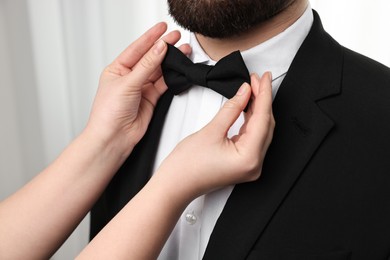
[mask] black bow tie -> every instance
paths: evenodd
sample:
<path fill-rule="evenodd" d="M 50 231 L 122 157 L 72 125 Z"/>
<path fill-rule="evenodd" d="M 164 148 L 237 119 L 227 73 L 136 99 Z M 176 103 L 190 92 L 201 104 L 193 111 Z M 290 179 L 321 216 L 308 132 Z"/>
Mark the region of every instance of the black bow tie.
<path fill-rule="evenodd" d="M 176 95 L 188 89 L 193 85 L 198 85 L 209 88 L 230 99 L 235 95 L 241 85 L 245 82 L 250 83 L 250 76 L 242 57 L 239 51 L 236 51 L 223 58 L 213 66 L 197 63 L 194 64 L 191 60 L 175 47 L 168 44 L 168 51 L 162 63 L 162 70 L 165 82 L 168 87 L 169 91 Z"/>

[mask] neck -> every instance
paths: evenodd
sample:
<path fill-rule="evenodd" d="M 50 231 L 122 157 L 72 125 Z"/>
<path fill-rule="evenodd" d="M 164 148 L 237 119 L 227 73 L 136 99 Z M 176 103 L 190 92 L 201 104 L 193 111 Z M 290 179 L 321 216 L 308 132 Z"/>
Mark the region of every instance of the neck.
<path fill-rule="evenodd" d="M 206 37 L 200 34 L 196 34 L 197 39 L 204 51 L 208 54 L 210 58 L 216 61 L 236 50 L 244 51 L 262 43 L 284 31 L 296 21 L 303 14 L 306 9 L 308 4 L 308 0 L 296 0 L 282 11 L 278 14 L 270 19 L 259 24 L 253 28 L 237 36 L 220 39 Z"/>

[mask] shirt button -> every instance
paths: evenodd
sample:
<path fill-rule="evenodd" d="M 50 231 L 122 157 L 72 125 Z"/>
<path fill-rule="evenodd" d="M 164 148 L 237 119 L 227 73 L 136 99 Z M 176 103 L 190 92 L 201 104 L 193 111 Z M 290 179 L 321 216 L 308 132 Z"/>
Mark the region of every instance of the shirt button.
<path fill-rule="evenodd" d="M 196 214 L 195 216 L 194 212 L 190 213 L 187 213 L 185 216 L 185 220 L 186 220 L 188 224 L 192 225 L 196 223 L 197 219 Z"/>

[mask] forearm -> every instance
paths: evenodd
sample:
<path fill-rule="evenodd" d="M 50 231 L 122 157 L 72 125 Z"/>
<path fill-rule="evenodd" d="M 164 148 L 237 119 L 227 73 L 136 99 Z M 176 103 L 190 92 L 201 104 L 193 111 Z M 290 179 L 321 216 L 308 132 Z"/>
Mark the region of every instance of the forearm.
<path fill-rule="evenodd" d="M 121 165 L 124 156 L 117 151 L 113 145 L 103 142 L 88 132 L 84 132 L 69 145 L 58 158 L 47 168 L 20 190 L 0 204 L 0 258 L 19 258 L 38 259 L 49 258 L 66 239 L 87 213 L 112 177 L 116 169 Z"/>
<path fill-rule="evenodd" d="M 193 198 L 193 193 L 189 190 L 181 189 L 171 177 L 165 178 L 168 172 L 161 172 L 160 176 L 155 174 L 142 190 L 140 191 L 90 243 L 79 256 L 77 259 L 156 259 L 164 244 L 170 234 L 181 214 L 187 205 Z"/>

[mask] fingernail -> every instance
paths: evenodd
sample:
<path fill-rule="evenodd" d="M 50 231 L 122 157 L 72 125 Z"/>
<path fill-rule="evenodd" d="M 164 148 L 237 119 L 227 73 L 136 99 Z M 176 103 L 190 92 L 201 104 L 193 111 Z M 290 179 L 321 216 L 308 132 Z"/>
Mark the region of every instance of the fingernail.
<path fill-rule="evenodd" d="M 156 42 L 153 48 L 153 52 L 157 55 L 160 55 L 163 51 L 165 47 L 165 42 L 162 40 L 160 40 Z"/>
<path fill-rule="evenodd" d="M 268 75 L 269 81 L 273 82 L 272 81 L 272 72 L 270 71 L 268 71 Z"/>
<path fill-rule="evenodd" d="M 236 94 L 237 95 L 239 96 L 245 94 L 247 92 L 249 85 L 248 83 L 244 83 L 239 89 Z"/>
<path fill-rule="evenodd" d="M 260 82 L 261 79 L 260 76 L 256 73 L 255 72 L 254 76 L 257 82 Z"/>

